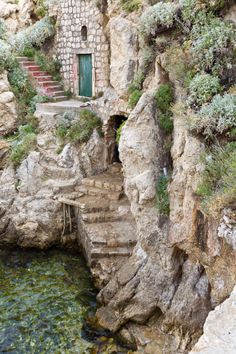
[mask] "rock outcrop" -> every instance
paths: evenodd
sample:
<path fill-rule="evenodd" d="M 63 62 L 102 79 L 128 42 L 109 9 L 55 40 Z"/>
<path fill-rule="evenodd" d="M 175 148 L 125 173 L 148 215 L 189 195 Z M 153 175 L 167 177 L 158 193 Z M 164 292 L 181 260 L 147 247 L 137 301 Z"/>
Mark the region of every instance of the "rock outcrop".
<path fill-rule="evenodd" d="M 62 205 L 58 200 L 58 196 L 66 192 L 72 192 L 76 184 L 80 183 L 83 177 L 95 173 L 104 169 L 104 162 L 101 158 L 103 155 L 104 146 L 100 137 L 95 131 L 88 142 L 79 147 L 75 148 L 69 144 L 65 146 L 58 156 L 57 151 L 59 142 L 55 139 L 55 128 L 58 115 L 52 114 L 48 117 L 46 113 L 38 113 L 39 119 L 44 128 L 42 129 L 37 137 L 37 144 L 36 151 L 32 151 L 16 170 L 12 167 L 4 169 L 0 178 L 0 200 L 2 221 L 0 235 L 0 245 L 16 245 L 26 248 L 26 247 L 47 248 L 53 244 L 70 243 L 70 237 L 66 240 L 61 238 L 63 226 L 63 216 Z M 49 122 L 53 120 L 53 127 Z"/>
<path fill-rule="evenodd" d="M 194 354 L 198 353 L 203 354 L 232 354 L 236 352 L 236 288 L 235 286 L 229 298 L 220 305 L 215 308 L 215 310 L 210 312 L 208 316 L 204 325 L 203 334 L 193 349 L 189 354 Z"/>
<path fill-rule="evenodd" d="M 0 135 L 6 135 L 12 133 L 16 128 L 17 115 L 16 114 L 16 103 L 14 95 L 11 91 L 6 72 L 3 72 L 0 76 Z"/>

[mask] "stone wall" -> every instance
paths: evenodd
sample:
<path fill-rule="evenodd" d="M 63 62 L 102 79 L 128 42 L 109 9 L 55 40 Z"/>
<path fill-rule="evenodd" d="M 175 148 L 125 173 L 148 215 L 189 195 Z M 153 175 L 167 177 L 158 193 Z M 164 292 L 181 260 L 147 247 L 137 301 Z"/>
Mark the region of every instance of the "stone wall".
<path fill-rule="evenodd" d="M 70 89 L 74 94 L 78 94 L 78 54 L 92 54 L 93 76 L 93 94 L 94 96 L 106 89 L 108 85 L 109 71 L 109 45 L 103 29 L 103 15 L 99 10 L 95 1 L 81 0 L 83 1 L 69 0 L 62 0 L 58 13 L 59 14 L 58 21 L 57 47 L 58 49 L 58 58 L 61 62 L 62 66 L 61 71 L 64 82 L 65 88 Z M 87 26 L 87 40 L 83 40 L 81 33 L 82 26 Z"/>

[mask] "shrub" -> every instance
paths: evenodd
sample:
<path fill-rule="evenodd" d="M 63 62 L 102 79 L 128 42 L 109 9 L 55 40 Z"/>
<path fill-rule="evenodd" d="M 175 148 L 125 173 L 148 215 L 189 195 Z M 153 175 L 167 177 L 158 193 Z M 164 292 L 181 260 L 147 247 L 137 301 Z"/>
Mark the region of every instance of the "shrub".
<path fill-rule="evenodd" d="M 124 11 L 125 10 L 127 12 L 132 12 L 138 10 L 141 4 L 141 0 L 121 0 L 121 4 Z"/>
<path fill-rule="evenodd" d="M 8 61 L 11 56 L 11 49 L 10 47 L 4 40 L 0 39 L 0 71 L 3 71 L 5 67 L 6 66 Z"/>
<path fill-rule="evenodd" d="M 200 70 L 211 71 L 216 74 L 220 74 L 225 66 L 230 65 L 232 53 L 234 46 L 236 32 L 232 24 L 224 22 L 220 19 L 215 17 L 211 14 L 207 14 L 203 11 L 198 14 L 191 32 L 191 41 L 192 39 L 191 51 L 193 56 L 194 62 Z M 231 58 L 228 61 L 227 58 Z"/>
<path fill-rule="evenodd" d="M 12 147 L 11 156 L 10 154 L 10 159 L 14 166 L 18 166 L 22 161 L 22 160 L 26 158 L 30 151 L 34 150 L 36 146 L 36 134 L 33 127 L 30 125 L 26 125 L 24 126 L 20 126 L 19 129 L 19 135 L 17 141 L 13 142 Z"/>
<path fill-rule="evenodd" d="M 40 66 L 41 70 L 44 71 L 49 72 L 51 76 L 52 76 L 54 80 L 59 81 L 61 80 L 60 73 L 61 64 L 59 61 L 59 60 L 51 58 L 50 59 L 42 53 L 38 51 L 38 52 L 35 53 L 35 59 L 36 63 Z"/>
<path fill-rule="evenodd" d="M 173 87 L 169 84 L 161 84 L 155 95 L 157 106 L 159 113 L 159 120 L 160 128 L 167 134 L 172 132 L 173 128 L 173 123 L 172 118 L 173 114 L 171 110 L 171 106 L 174 100 L 174 94 Z"/>
<path fill-rule="evenodd" d="M 236 96 L 229 94 L 224 94 L 223 96 L 219 95 L 214 96 L 211 103 L 203 106 L 199 112 L 198 116 L 195 117 L 191 123 L 191 128 L 199 132 L 208 137 L 214 136 L 214 133 L 222 134 L 224 132 L 232 128 L 236 127 Z"/>
<path fill-rule="evenodd" d="M 0 39 L 3 40 L 5 39 L 6 35 L 6 28 L 5 23 L 3 19 L 0 19 Z"/>
<path fill-rule="evenodd" d="M 130 94 L 128 103 L 129 107 L 133 109 L 137 104 L 142 95 L 142 91 L 137 89 L 136 89 Z"/>
<path fill-rule="evenodd" d="M 116 143 L 119 145 L 121 135 L 122 129 L 126 123 L 126 119 L 125 121 L 123 121 L 119 127 L 116 132 Z"/>
<path fill-rule="evenodd" d="M 236 143 L 229 143 L 223 147 L 217 146 L 213 147 L 209 153 L 204 156 L 204 161 L 205 167 L 204 171 L 201 176 L 202 178 L 197 190 L 197 194 L 201 197 L 201 205 L 204 212 L 213 216 L 214 216 L 224 207 L 228 205 L 235 200 L 236 186 Z"/>
<path fill-rule="evenodd" d="M 221 8 L 225 5 L 225 0 L 203 0 L 199 2 L 200 1 L 192 0 L 179 0 L 179 5 L 180 3 L 181 9 L 182 19 L 188 24 L 190 25 L 191 23 L 195 22 L 196 16 L 198 12 L 204 10 L 204 12 L 209 11 L 219 10 Z"/>
<path fill-rule="evenodd" d="M 170 211 L 169 202 L 168 187 L 169 177 L 164 175 L 163 175 L 158 178 L 156 189 L 156 205 L 159 211 L 162 215 L 166 215 L 168 216 Z"/>
<path fill-rule="evenodd" d="M 209 74 L 197 74 L 190 83 L 189 88 L 189 94 L 188 103 L 191 104 L 203 105 L 205 103 L 209 102 L 214 95 L 221 91 L 221 86 L 218 78 L 213 76 Z"/>
<path fill-rule="evenodd" d="M 78 119 L 73 120 L 72 116 L 71 118 L 63 116 L 64 122 L 60 122 L 60 123 L 57 129 L 57 134 L 64 142 L 79 143 L 87 142 L 95 129 L 96 129 L 101 136 L 102 132 L 102 122 L 98 116 L 94 113 L 87 109 L 85 109 L 80 112 Z"/>
<path fill-rule="evenodd" d="M 19 53 L 20 53 L 24 52 L 25 48 L 30 48 L 33 46 L 37 47 L 41 47 L 43 43 L 44 43 L 46 39 L 53 36 L 55 32 L 54 24 L 52 20 L 48 17 L 47 16 L 42 19 L 38 21 L 33 25 L 19 32 L 10 39 L 11 44 L 13 49 L 14 50 Z"/>
<path fill-rule="evenodd" d="M 156 100 L 158 108 L 159 109 L 164 113 L 169 110 L 171 105 L 174 100 L 174 94 L 173 87 L 169 84 L 161 84 L 155 95 Z"/>
<path fill-rule="evenodd" d="M 145 11 L 141 17 L 140 27 L 140 31 L 143 36 L 146 37 L 155 37 L 158 31 L 165 29 L 171 28 L 173 26 L 174 22 L 174 18 L 177 10 L 177 6 L 173 3 L 166 3 L 161 1 L 155 5 L 149 8 Z"/>
<path fill-rule="evenodd" d="M 173 130 L 173 121 L 172 117 L 173 115 L 171 111 L 166 112 L 168 113 L 161 113 L 159 117 L 160 127 L 164 132 L 168 134 L 172 132 Z"/>

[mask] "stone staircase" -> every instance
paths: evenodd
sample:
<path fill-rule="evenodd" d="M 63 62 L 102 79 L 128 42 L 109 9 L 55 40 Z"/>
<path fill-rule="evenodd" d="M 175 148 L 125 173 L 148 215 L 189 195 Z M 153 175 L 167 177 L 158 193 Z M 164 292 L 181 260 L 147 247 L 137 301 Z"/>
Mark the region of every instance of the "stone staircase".
<path fill-rule="evenodd" d="M 130 211 L 130 206 L 127 198 L 124 194 L 123 187 L 123 179 L 119 164 L 115 166 L 111 166 L 109 170 L 103 174 L 90 177 L 82 180 L 82 185 L 75 187 L 75 192 L 58 197 L 60 202 L 75 208 L 78 222 L 78 236 L 90 268 L 96 282 L 99 287 L 103 286 L 109 281 L 112 276 L 128 258 L 131 254 L 136 243 L 136 229 L 134 220 Z"/>
<path fill-rule="evenodd" d="M 33 59 L 26 57 L 18 57 L 18 62 L 19 62 L 22 69 L 27 72 L 29 76 L 33 79 L 36 86 L 42 94 L 57 101 L 63 100 L 67 100 L 67 97 L 65 95 L 62 87 L 58 81 L 53 80 L 52 76 L 47 72 L 42 71 L 39 65 L 37 65 Z"/>

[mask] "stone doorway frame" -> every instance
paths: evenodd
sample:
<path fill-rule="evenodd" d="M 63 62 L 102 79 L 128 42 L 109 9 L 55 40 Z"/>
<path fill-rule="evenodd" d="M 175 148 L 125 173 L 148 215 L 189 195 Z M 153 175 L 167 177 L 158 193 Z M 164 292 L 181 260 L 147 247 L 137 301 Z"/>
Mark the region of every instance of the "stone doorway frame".
<path fill-rule="evenodd" d="M 74 93 L 76 97 L 84 97 L 79 95 L 79 68 L 78 61 L 79 55 L 83 54 L 87 54 L 91 55 L 92 61 L 92 96 L 95 96 L 96 83 L 95 80 L 95 55 L 94 51 L 88 48 L 83 48 L 85 49 L 81 49 L 75 50 L 73 52 L 73 68 L 72 77 L 73 87 Z"/>

